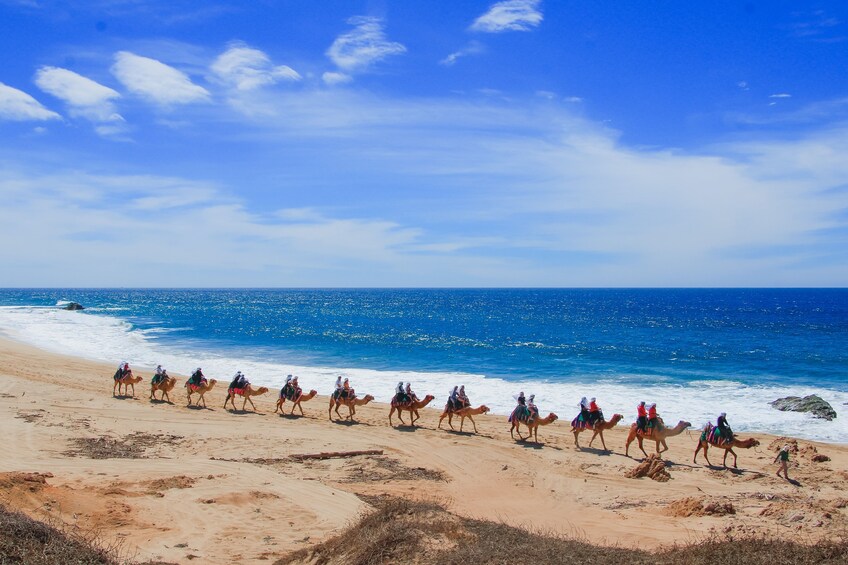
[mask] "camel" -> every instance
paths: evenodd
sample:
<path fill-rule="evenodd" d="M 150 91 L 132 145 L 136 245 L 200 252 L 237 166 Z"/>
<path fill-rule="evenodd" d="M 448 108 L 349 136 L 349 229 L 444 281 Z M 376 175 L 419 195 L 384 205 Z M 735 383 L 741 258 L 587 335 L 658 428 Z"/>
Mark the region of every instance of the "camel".
<path fill-rule="evenodd" d="M 295 408 L 299 408 L 302 416 L 304 415 L 301 402 L 309 401 L 317 395 L 317 390 L 311 390 L 308 394 L 304 395 L 301 389 L 298 389 L 296 398 L 292 400 L 293 404 L 291 414 L 294 413 Z M 277 401 L 275 412 L 279 411 L 283 415 L 283 405 L 286 399 L 284 396 L 280 396 Z"/>
<path fill-rule="evenodd" d="M 734 437 L 730 443 L 722 443 L 720 444 L 710 440 L 710 430 L 709 427 L 699 439 L 693 458 L 693 463 L 696 463 L 698 452 L 703 449 L 705 458 L 708 466 L 712 466 L 708 459 L 707 454 L 710 445 L 718 449 L 724 449 L 723 467 L 727 468 L 726 461 L 728 453 L 733 454 L 734 458 L 733 467 L 737 469 L 737 455 L 733 450 L 734 447 L 748 449 L 759 445 L 760 443 L 756 438 L 749 438 L 744 440 L 740 440 Z"/>
<path fill-rule="evenodd" d="M 632 424 L 626 440 L 626 455 L 629 456 L 629 446 L 635 438 L 638 442 L 640 450 L 648 457 L 643 447 L 643 439 L 653 439 L 656 443 L 656 451 L 658 455 L 668 450 L 666 439 L 678 435 L 691 426 L 691 423 L 681 420 L 675 427 L 670 429 L 664 426 L 661 418 L 658 418 L 660 426 L 656 428 L 652 428 L 650 433 L 637 432 L 637 423 Z M 660 449 L 661 444 L 664 449 Z"/>
<path fill-rule="evenodd" d="M 131 372 L 128 376 L 115 379 L 113 389 L 113 396 L 126 396 L 128 391 L 127 387 L 132 387 L 132 397 L 135 397 L 134 389 L 134 385 L 142 381 L 143 377 L 134 377 Z M 121 386 L 124 385 L 124 391 L 121 395 Z M 117 395 L 115 394 L 117 389 Z"/>
<path fill-rule="evenodd" d="M 461 432 L 465 419 L 468 418 L 474 426 L 475 433 L 477 433 L 476 423 L 474 421 L 472 416 L 489 413 L 490 409 L 484 405 L 474 408 L 469 406 L 461 408 L 457 410 L 450 410 L 446 404 L 445 410 L 440 417 L 438 426 L 436 427 L 440 428 L 443 420 L 446 416 L 452 431 L 453 430 L 452 421 L 453 416 L 461 416 L 461 421 L 460 430 Z"/>
<path fill-rule="evenodd" d="M 237 394 L 243 396 L 244 399 L 243 404 L 242 411 L 244 411 L 247 402 L 250 402 L 255 413 L 256 408 L 250 397 L 253 396 L 258 396 L 269 392 L 268 387 L 260 387 L 257 389 L 253 389 L 249 383 L 244 389 L 229 389 L 224 405 L 225 410 L 228 402 L 229 402 L 233 405 L 233 410 L 236 410 L 234 402 L 234 399 Z"/>
<path fill-rule="evenodd" d="M 357 398 L 352 388 L 350 392 L 351 395 L 347 399 L 335 398 L 334 395 L 330 395 L 328 414 L 330 420 L 332 421 L 332 412 L 334 408 L 337 415 L 340 419 L 342 417 L 338 410 L 339 406 L 347 406 L 349 410 L 348 420 L 353 421 L 353 417 L 356 412 L 355 408 L 366 404 L 375 399 L 371 394 L 367 394 L 362 398 Z"/>
<path fill-rule="evenodd" d="M 554 413 L 549 413 L 548 417 L 542 418 L 536 416 L 529 424 L 526 419 L 513 418 L 510 432 L 513 439 L 514 439 L 513 431 L 517 433 L 521 441 L 528 439 L 532 436 L 537 444 L 538 442 L 537 430 L 539 426 L 544 426 L 552 423 L 558 419 L 558 416 Z M 528 428 L 529 432 L 526 438 L 522 437 L 520 433 L 520 424 L 525 424 Z"/>
<path fill-rule="evenodd" d="M 188 406 L 192 406 L 191 396 L 195 393 L 199 394 L 199 397 L 195 405 L 199 406 L 201 401 L 203 403 L 203 407 L 206 408 L 205 393 L 212 389 L 216 385 L 217 381 L 216 379 L 211 379 L 206 382 L 199 385 L 191 385 L 188 380 L 185 385 L 187 396 Z"/>
<path fill-rule="evenodd" d="M 590 448 L 595 438 L 599 436 L 602 442 L 604 451 L 610 451 L 606 448 L 603 434 L 604 430 L 612 429 L 623 418 L 623 414 L 614 414 L 610 421 L 600 420 L 596 422 L 592 427 L 588 426 L 584 428 L 576 427 L 572 426 L 572 430 L 575 440 L 575 445 L 579 450 L 578 437 L 583 430 L 590 430 L 594 432 L 590 440 L 589 445 Z"/>
<path fill-rule="evenodd" d="M 406 425 L 402 418 L 402 411 L 406 410 L 410 412 L 410 426 L 414 426 L 417 419 L 419 419 L 418 410 L 428 405 L 435 397 L 432 395 L 426 395 L 424 399 L 399 405 L 393 400 L 391 406 L 389 417 L 390 426 L 392 426 L 392 416 L 397 410 L 398 417 L 402 425 Z"/>
<path fill-rule="evenodd" d="M 173 377 L 166 377 L 155 384 L 151 384 L 150 400 L 156 400 L 155 393 L 157 391 L 162 391 L 162 400 L 168 399 L 166 400 L 171 404 L 169 393 L 174 387 L 177 379 Z"/>

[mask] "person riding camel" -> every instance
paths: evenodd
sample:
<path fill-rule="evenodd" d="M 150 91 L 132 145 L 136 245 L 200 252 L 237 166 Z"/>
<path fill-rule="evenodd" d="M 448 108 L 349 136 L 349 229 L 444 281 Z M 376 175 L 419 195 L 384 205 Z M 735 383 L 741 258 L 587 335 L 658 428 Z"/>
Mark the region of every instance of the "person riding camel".
<path fill-rule="evenodd" d="M 589 408 L 589 424 L 593 426 L 597 421 L 603 421 L 603 414 L 596 402 L 596 398 L 592 397 L 590 401 Z"/>
<path fill-rule="evenodd" d="M 280 398 L 291 398 L 294 390 L 292 386 L 292 382 L 293 376 L 290 374 L 288 374 L 285 383 L 280 392 Z"/>
<path fill-rule="evenodd" d="M 527 424 L 533 422 L 539 415 L 539 410 L 534 401 L 535 397 L 535 394 L 531 394 L 528 399 L 527 407 L 528 411 Z"/>
<path fill-rule="evenodd" d="M 402 404 L 406 402 L 405 394 L 404 389 L 404 384 L 401 380 L 397 385 L 395 391 L 394 402 L 397 404 Z"/>
<path fill-rule="evenodd" d="M 647 415 L 646 405 L 645 401 L 641 401 L 637 407 L 637 431 L 646 432 L 647 422 L 648 422 Z"/>
<path fill-rule="evenodd" d="M 508 418 L 508 422 L 520 421 L 526 418 L 528 414 L 528 410 L 526 404 L 526 400 L 523 390 L 516 396 L 513 398 L 517 401 L 517 405 Z"/>
<path fill-rule="evenodd" d="M 114 377 L 115 381 L 122 379 L 126 377 L 132 377 L 132 372 L 127 362 L 123 362 L 119 365 Z"/>
<path fill-rule="evenodd" d="M 579 404 L 580 411 L 580 415 L 578 417 L 579 421 L 585 422 L 587 425 L 589 422 L 589 402 L 586 397 L 582 397 Z"/>
<path fill-rule="evenodd" d="M 407 402 L 415 402 L 419 400 L 419 399 L 416 394 L 412 391 L 410 382 L 407 382 L 406 385 L 405 390 L 405 394 L 408 398 Z"/>
<path fill-rule="evenodd" d="M 342 389 L 342 398 L 348 400 L 351 396 L 352 390 L 349 383 L 349 379 L 345 378 L 343 382 Z"/>
<path fill-rule="evenodd" d="M 334 386 L 333 397 L 338 401 L 341 397 L 342 391 L 343 389 L 342 376 L 338 376 Z"/>
<path fill-rule="evenodd" d="M 451 392 L 450 391 L 448 402 L 447 401 L 449 411 L 457 411 L 460 407 L 458 395 L 458 391 L 459 387 L 458 386 L 454 386 Z"/>
<path fill-rule="evenodd" d="M 200 386 L 205 380 L 205 378 L 200 367 L 198 367 L 194 373 L 190 376 L 188 383 L 194 386 Z"/>
<path fill-rule="evenodd" d="M 470 401 L 466 394 L 464 385 L 461 385 L 457 396 L 460 404 L 460 408 L 469 407 L 470 405 Z"/>
<path fill-rule="evenodd" d="M 717 426 L 718 434 L 722 443 L 728 443 L 732 442 L 733 438 L 733 433 L 727 421 L 725 412 L 722 412 L 719 416 L 717 420 Z"/>
<path fill-rule="evenodd" d="M 157 365 L 155 372 L 151 381 L 151 384 L 156 385 L 167 377 L 167 372 L 163 369 L 161 365 Z"/>
<path fill-rule="evenodd" d="M 227 390 L 240 389 L 245 389 L 249 384 L 249 382 L 245 376 L 240 371 L 237 372 L 230 384 Z"/>
<path fill-rule="evenodd" d="M 648 415 L 648 428 L 659 428 L 659 419 L 655 403 L 653 403 L 649 406 Z"/>

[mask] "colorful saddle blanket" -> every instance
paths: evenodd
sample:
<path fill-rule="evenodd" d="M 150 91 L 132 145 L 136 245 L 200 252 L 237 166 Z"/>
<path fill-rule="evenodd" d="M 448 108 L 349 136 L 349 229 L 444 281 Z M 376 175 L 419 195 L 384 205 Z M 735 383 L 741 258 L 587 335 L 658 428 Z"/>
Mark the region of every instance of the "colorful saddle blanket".
<path fill-rule="evenodd" d="M 246 388 L 232 388 L 227 392 L 229 392 L 231 396 L 238 395 L 244 396 Z"/>

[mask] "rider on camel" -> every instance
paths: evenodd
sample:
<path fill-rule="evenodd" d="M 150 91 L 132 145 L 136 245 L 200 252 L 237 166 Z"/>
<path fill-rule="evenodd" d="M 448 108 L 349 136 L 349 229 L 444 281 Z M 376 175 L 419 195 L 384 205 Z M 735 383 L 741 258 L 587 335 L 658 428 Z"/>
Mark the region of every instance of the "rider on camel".
<path fill-rule="evenodd" d="M 518 395 L 514 397 L 517 402 L 517 405 L 507 420 L 512 423 L 515 420 L 521 421 L 528 413 L 525 396 L 522 390 Z"/>
<path fill-rule="evenodd" d="M 637 431 L 646 432 L 647 422 L 647 412 L 646 405 L 645 401 L 641 401 L 637 407 Z"/>
<path fill-rule="evenodd" d="M 152 379 L 151 384 L 155 385 L 167 378 L 167 372 L 163 369 L 161 365 L 157 365 L 154 375 Z"/>
<path fill-rule="evenodd" d="M 649 407 L 648 414 L 648 428 L 659 428 L 659 419 L 656 407 L 656 403 L 652 403 Z"/>
<path fill-rule="evenodd" d="M 579 404 L 580 411 L 579 420 L 588 424 L 590 415 L 589 406 L 589 402 L 586 397 L 582 397 Z"/>
<path fill-rule="evenodd" d="M 194 373 L 193 372 L 190 378 L 189 377 L 188 383 L 194 386 L 198 386 L 202 384 L 205 379 L 201 369 L 199 366 Z"/>
<path fill-rule="evenodd" d="M 343 388 L 342 376 L 338 376 L 337 380 L 334 386 L 333 396 L 336 400 L 340 400 L 342 398 Z"/>
<path fill-rule="evenodd" d="M 396 404 L 402 404 L 407 401 L 404 390 L 404 384 L 402 380 L 396 385 L 394 400 Z"/>
<path fill-rule="evenodd" d="M 596 402 L 596 398 L 592 397 L 590 401 L 589 408 L 589 422 L 592 426 L 599 421 L 603 421 L 603 415 L 601 410 Z"/>
<path fill-rule="evenodd" d="M 280 394 L 280 398 L 290 398 L 294 391 L 292 384 L 293 375 L 288 375 L 284 385 L 281 389 Z"/>
<path fill-rule="evenodd" d="M 114 380 L 117 381 L 126 377 L 132 377 L 132 372 L 127 362 L 120 363 L 116 372 L 114 376 Z"/>
<path fill-rule="evenodd" d="M 460 404 L 460 408 L 469 407 L 470 405 L 470 401 L 465 392 L 465 388 L 463 384 L 460 388 L 457 396 Z"/>
<path fill-rule="evenodd" d="M 527 424 L 533 422 L 539 415 L 539 410 L 534 401 L 535 397 L 535 394 L 530 394 L 528 401 L 527 408 L 529 412 L 527 420 Z"/>
<path fill-rule="evenodd" d="M 725 412 L 722 412 L 719 416 L 717 422 L 718 435 L 721 437 L 720 441 L 723 443 L 728 443 L 732 442 L 733 438 L 733 433 L 727 421 Z"/>
<path fill-rule="evenodd" d="M 449 411 L 456 411 L 461 407 L 460 402 L 458 396 L 458 392 L 459 386 L 454 386 L 449 396 L 448 403 L 447 401 Z"/>
<path fill-rule="evenodd" d="M 349 383 L 349 379 L 345 378 L 342 385 L 342 398 L 348 400 L 351 396 L 352 390 Z"/>
<path fill-rule="evenodd" d="M 410 382 L 407 382 L 406 385 L 405 389 L 405 393 L 408 398 L 408 402 L 415 402 L 419 400 L 416 394 L 412 391 Z"/>

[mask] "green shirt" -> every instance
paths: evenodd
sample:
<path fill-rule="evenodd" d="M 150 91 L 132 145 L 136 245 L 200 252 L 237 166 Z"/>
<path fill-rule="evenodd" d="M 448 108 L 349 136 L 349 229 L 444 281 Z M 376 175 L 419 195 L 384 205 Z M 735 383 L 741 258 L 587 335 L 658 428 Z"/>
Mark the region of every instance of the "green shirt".
<path fill-rule="evenodd" d="M 779 457 L 781 461 L 785 461 L 788 462 L 789 458 L 789 452 L 787 451 L 783 451 L 783 450 L 779 453 Z"/>

